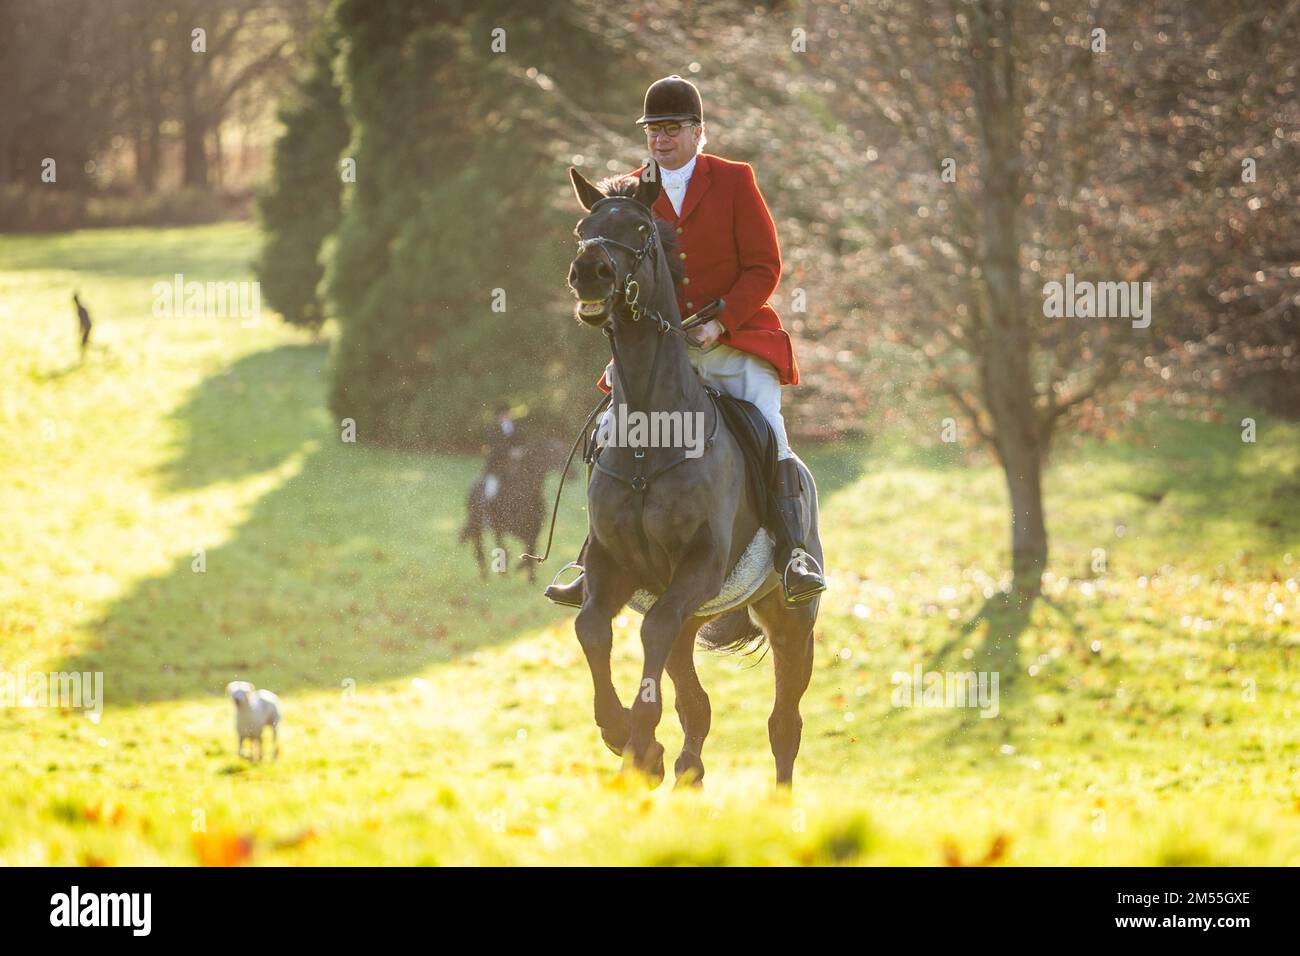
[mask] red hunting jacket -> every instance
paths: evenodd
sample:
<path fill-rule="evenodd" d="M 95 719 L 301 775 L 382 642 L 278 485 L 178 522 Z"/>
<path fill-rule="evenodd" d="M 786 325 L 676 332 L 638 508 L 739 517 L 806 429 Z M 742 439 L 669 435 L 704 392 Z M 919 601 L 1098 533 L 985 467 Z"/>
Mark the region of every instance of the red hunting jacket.
<path fill-rule="evenodd" d="M 716 317 L 725 330 L 719 342 L 762 358 L 776 367 L 781 385 L 798 384 L 799 374 L 789 336 L 767 298 L 775 291 L 781 274 L 781 259 L 775 226 L 750 165 L 705 153 L 697 155 L 679 218 L 665 192 L 661 192 L 652 209 L 656 217 L 675 224 L 680 253 L 684 253 L 685 279 L 676 288 L 678 306 L 683 319 L 717 298 L 725 299 L 725 309 Z M 608 393 L 602 372 L 598 386 Z M 644 166 L 627 175 L 639 177 Z"/>

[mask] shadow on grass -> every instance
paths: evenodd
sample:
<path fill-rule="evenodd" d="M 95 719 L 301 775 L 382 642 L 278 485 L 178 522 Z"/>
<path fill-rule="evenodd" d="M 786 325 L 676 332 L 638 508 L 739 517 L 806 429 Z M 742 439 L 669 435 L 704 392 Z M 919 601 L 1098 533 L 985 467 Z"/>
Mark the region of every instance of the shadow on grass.
<path fill-rule="evenodd" d="M 91 342 L 86 352 L 62 367 L 44 370 L 33 367 L 29 373 L 31 380 L 41 385 L 60 382 L 68 377 L 80 373 L 120 368 L 123 364 L 121 358 L 106 345 Z"/>
<path fill-rule="evenodd" d="M 181 436 L 174 458 L 161 474 L 164 491 L 221 495 L 219 484 L 264 479 L 280 483 L 260 496 L 226 541 L 205 548 L 200 572 L 194 550 L 207 543 L 178 538 L 170 544 L 175 560 L 168 573 L 141 581 L 93 625 L 96 647 L 60 669 L 104 672 L 107 705 L 219 694 L 229 680 L 246 679 L 279 692 L 358 685 L 400 677 L 478 647 L 504 641 L 563 618 L 518 571 L 481 580 L 469 549 L 458 544 L 465 491 L 480 467 L 474 459 L 389 451 L 342 442 L 323 406 L 324 348 L 303 344 L 256 353 L 203 382 L 175 415 Z M 563 553 L 576 549 L 581 524 L 570 515 L 556 544 Z"/>
<path fill-rule="evenodd" d="M 5 246 L 6 267 L 12 271 L 45 270 L 66 270 L 127 280 L 172 281 L 174 273 L 181 272 L 187 281 L 232 281 L 248 277 L 251 255 L 249 233 L 221 225 L 171 228 L 137 227 L 77 231 L 42 235 L 39 242 L 13 242 Z"/>
<path fill-rule="evenodd" d="M 966 642 L 984 626 L 985 632 L 975 651 L 980 667 L 973 668 L 1000 672 L 1007 676 L 1017 673 L 1019 665 L 1019 639 L 1028 627 L 1036 599 L 1023 597 L 1014 593 L 998 592 L 986 600 L 979 610 L 959 626 L 955 634 L 938 649 L 927 664 L 926 670 L 941 670 L 956 647 Z"/>
<path fill-rule="evenodd" d="M 332 429 L 331 417 L 325 407 L 324 370 L 328 357 L 326 345 L 296 344 L 250 354 L 203 381 L 174 415 L 178 436 L 171 461 L 159 472 L 163 491 L 176 492 L 200 489 L 219 482 L 234 481 L 277 467 L 313 436 L 324 442 L 338 441 L 339 429 Z"/>
<path fill-rule="evenodd" d="M 1063 482 L 1075 482 L 1082 498 L 1100 491 L 1120 492 L 1135 499 L 1122 516 L 1152 522 L 1188 541 L 1240 541 L 1244 551 L 1282 550 L 1300 534 L 1300 511 L 1293 506 L 1300 497 L 1300 434 L 1277 418 L 1261 419 L 1257 442 L 1243 442 L 1239 421 L 1252 413 L 1232 405 L 1219 422 L 1203 421 L 1157 409 L 1121 440 L 1085 439 L 1058 454 L 1049 479 L 1058 489 Z M 1101 487 L 1095 484 L 1097 474 L 1105 475 Z"/>

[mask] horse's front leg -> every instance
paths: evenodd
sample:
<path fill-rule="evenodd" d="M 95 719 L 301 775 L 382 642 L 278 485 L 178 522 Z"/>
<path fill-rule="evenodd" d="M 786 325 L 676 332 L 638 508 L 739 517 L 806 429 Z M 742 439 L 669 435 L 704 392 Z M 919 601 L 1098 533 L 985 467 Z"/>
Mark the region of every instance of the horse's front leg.
<path fill-rule="evenodd" d="M 483 547 L 481 528 L 475 532 L 471 539 L 479 572 L 480 580 L 487 580 L 488 574 L 487 564 Z"/>
<path fill-rule="evenodd" d="M 622 704 L 614 687 L 611 674 L 612 620 L 633 593 L 635 587 L 617 567 L 592 535 L 589 541 L 585 565 L 585 592 L 584 603 L 575 620 L 575 630 L 592 676 L 594 695 L 594 717 L 606 745 L 616 756 L 623 753 L 629 734 L 628 711 Z"/>
<path fill-rule="evenodd" d="M 687 622 L 674 645 L 667 661 L 666 670 L 673 683 L 676 707 L 684 735 L 683 748 L 675 763 L 676 786 L 701 786 L 704 773 L 702 750 L 711 725 L 711 708 L 709 698 L 700 681 L 694 663 L 696 637 L 703 622 L 693 616 Z"/>
<path fill-rule="evenodd" d="M 655 738 L 655 732 L 662 715 L 662 680 L 667 661 L 678 639 L 692 640 L 696 629 L 687 625 L 694 613 L 704 602 L 717 595 L 725 578 L 727 553 L 715 547 L 706 525 L 697 534 L 686 559 L 680 563 L 668 588 L 645 616 L 641 632 L 645 659 L 641 683 L 631 709 L 629 739 L 624 755 L 624 769 L 635 769 L 651 775 L 657 785 L 664 777 L 663 746 Z"/>

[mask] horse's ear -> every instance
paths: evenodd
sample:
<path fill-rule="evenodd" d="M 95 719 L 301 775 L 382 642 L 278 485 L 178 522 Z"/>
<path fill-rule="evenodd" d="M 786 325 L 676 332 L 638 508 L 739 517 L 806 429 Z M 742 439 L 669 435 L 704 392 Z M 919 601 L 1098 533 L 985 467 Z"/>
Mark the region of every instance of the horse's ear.
<path fill-rule="evenodd" d="M 602 193 L 574 168 L 570 167 L 569 172 L 576 196 L 580 204 L 585 210 L 590 211 L 595 202 L 604 197 Z"/>
<path fill-rule="evenodd" d="M 658 164 L 653 160 L 648 160 L 645 168 L 641 171 L 638 181 L 638 186 L 635 198 L 648 208 L 652 208 L 661 192 L 661 184 Z"/>

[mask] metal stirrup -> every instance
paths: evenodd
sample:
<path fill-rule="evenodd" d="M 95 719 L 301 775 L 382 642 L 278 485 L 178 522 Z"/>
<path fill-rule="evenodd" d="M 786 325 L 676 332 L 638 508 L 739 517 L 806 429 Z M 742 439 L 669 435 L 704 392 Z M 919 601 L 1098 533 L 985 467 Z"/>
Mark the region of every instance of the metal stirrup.
<path fill-rule="evenodd" d="M 556 587 L 561 575 L 570 568 L 577 568 L 580 572 L 585 573 L 585 568 L 579 561 L 571 561 L 558 570 L 552 580 L 550 587 Z"/>
<path fill-rule="evenodd" d="M 788 576 L 792 567 L 799 566 L 799 570 L 809 574 L 809 563 L 816 569 L 815 573 L 824 580 L 824 574 L 816 558 L 802 548 L 797 547 L 791 550 L 791 555 L 783 572 L 782 577 L 783 588 L 788 589 Z"/>

